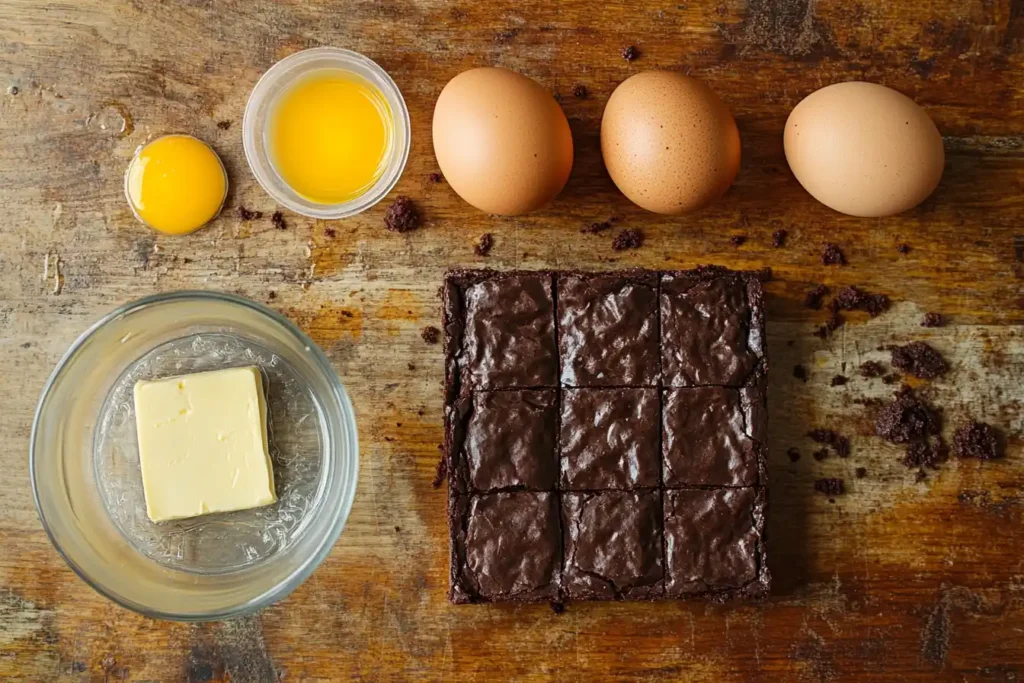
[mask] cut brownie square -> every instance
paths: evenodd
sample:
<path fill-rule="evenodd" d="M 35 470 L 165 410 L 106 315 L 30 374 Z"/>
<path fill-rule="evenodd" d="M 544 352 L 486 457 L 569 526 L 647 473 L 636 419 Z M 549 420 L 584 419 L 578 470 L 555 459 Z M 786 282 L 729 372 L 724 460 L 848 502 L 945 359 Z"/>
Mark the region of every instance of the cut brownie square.
<path fill-rule="evenodd" d="M 561 487 L 566 490 L 628 489 L 658 486 L 660 482 L 659 421 L 660 408 L 656 389 L 564 389 L 562 398 L 560 447 Z"/>
<path fill-rule="evenodd" d="M 668 386 L 743 386 L 751 376 L 763 355 L 763 296 L 760 283 L 753 274 L 732 272 L 721 268 L 710 267 L 696 270 L 663 275 L 661 285 L 662 370 L 664 383 Z"/>
<path fill-rule="evenodd" d="M 567 386 L 653 386 L 657 384 L 659 372 L 657 274 L 642 272 L 631 272 L 621 275 L 595 275 L 567 274 L 558 277 L 558 325 L 561 360 L 561 382 Z"/>
<path fill-rule="evenodd" d="M 758 483 L 763 464 L 760 442 L 764 439 L 763 401 L 757 388 L 739 390 L 720 387 L 701 387 L 665 390 L 663 413 L 663 480 L 666 487 L 699 485 L 710 486 L 750 486 Z"/>
<path fill-rule="evenodd" d="M 518 602 L 558 600 L 561 571 L 561 550 L 558 502 L 555 493 L 523 492 L 509 492 L 471 496 L 457 495 L 449 511 L 452 543 L 450 600 L 456 603 L 497 601 Z"/>
<path fill-rule="evenodd" d="M 479 392 L 459 399 L 456 407 L 457 417 L 452 421 L 453 437 L 452 460 L 449 464 L 449 479 L 459 492 L 480 492 L 517 487 L 533 490 L 553 490 L 556 486 L 558 459 L 556 449 L 557 403 L 556 390 L 523 390 L 515 391 Z"/>
<path fill-rule="evenodd" d="M 565 560 L 563 578 L 565 592 L 568 598 L 590 600 L 635 599 L 655 599 L 663 595 L 663 565 L 661 497 L 658 490 L 630 492 L 566 493 L 562 495 L 562 505 Z"/>
<path fill-rule="evenodd" d="M 754 488 L 710 490 L 668 490 L 664 492 L 664 528 L 666 555 L 665 596 L 675 598 L 702 595 L 724 599 L 735 597 L 761 597 L 767 592 L 768 574 L 764 561 L 764 546 L 762 541 L 764 493 Z"/>
<path fill-rule="evenodd" d="M 458 331 L 446 325 L 447 333 L 460 338 L 460 345 L 456 350 L 461 382 L 474 389 L 556 386 L 557 382 L 557 356 L 551 274 L 514 273 L 504 274 L 491 273 L 467 280 L 460 289 L 461 299 L 454 303 L 446 294 L 446 305 L 462 310 L 448 311 L 449 318 L 457 320 Z"/>

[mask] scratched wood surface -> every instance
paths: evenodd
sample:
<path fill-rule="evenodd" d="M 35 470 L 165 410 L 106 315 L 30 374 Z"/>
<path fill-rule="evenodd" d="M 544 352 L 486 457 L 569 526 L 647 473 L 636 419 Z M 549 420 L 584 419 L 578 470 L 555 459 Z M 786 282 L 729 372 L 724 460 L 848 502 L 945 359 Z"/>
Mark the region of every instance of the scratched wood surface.
<path fill-rule="evenodd" d="M 813 680 L 1019 680 L 1024 674 L 1024 454 L 1021 419 L 1024 299 L 1024 6 L 1015 0 L 912 0 L 905 3 L 793 0 L 638 3 L 589 1 L 492 3 L 435 0 L 375 2 L 1 0 L 0 10 L 0 261 L 0 473 L 0 678 L 31 680 L 516 679 Z M 776 593 L 763 605 L 577 604 L 559 616 L 546 606 L 449 606 L 444 492 L 430 486 L 442 433 L 442 350 L 421 340 L 420 329 L 439 322 L 438 287 L 446 267 L 686 267 L 709 262 L 750 269 L 770 264 L 771 440 L 771 554 Z M 219 625 L 157 623 L 109 604 L 74 576 L 47 542 L 33 507 L 27 464 L 30 422 L 43 383 L 69 342 L 101 314 L 137 296 L 183 287 L 233 291 L 267 303 L 294 318 L 327 352 L 353 397 L 362 440 L 359 494 L 347 528 L 326 562 L 293 596 L 256 616 Z M 383 206 L 331 225 L 286 213 L 287 230 L 237 219 L 239 205 L 269 213 L 274 207 L 246 169 L 240 136 L 241 114 L 250 89 L 265 69 L 294 50 L 321 45 L 347 46 L 373 57 L 395 77 L 412 110 L 411 160 L 396 192 L 413 197 L 427 218 L 421 231 L 399 236 L 382 229 Z M 919 208 L 899 217 L 867 220 L 836 215 L 804 194 L 786 167 L 780 136 L 789 109 L 816 87 L 852 78 L 898 87 L 926 107 L 945 136 L 948 164 L 939 190 Z M 560 94 L 578 152 L 569 186 L 550 208 L 510 220 L 478 213 L 427 176 L 436 169 L 430 142 L 432 103 L 447 80 L 469 67 L 492 64 L 519 69 Z M 615 191 L 600 162 L 598 134 L 602 106 L 617 83 L 641 69 L 673 68 L 704 77 L 732 107 L 743 136 L 743 170 L 730 192 L 710 209 L 686 218 L 661 218 L 633 207 Z M 952 360 L 952 376 L 924 388 L 953 425 L 972 416 L 998 424 L 1009 438 L 1007 460 L 949 462 L 920 482 L 899 461 L 900 451 L 872 436 L 871 398 L 885 398 L 892 387 L 856 377 L 855 367 L 886 343 L 928 338 Z M 209 141 L 223 156 L 233 183 L 225 212 L 212 226 L 186 239 L 159 237 L 135 223 L 122 197 L 122 173 L 137 145 L 166 132 L 189 132 Z M 856 316 L 829 341 L 811 336 L 824 315 L 802 307 L 804 292 L 817 283 L 858 285 L 893 296 L 894 310 L 870 322 Z M 854 439 L 851 459 L 814 461 L 805 432 L 818 426 L 835 427 Z M 647 234 L 643 249 L 613 253 L 610 234 L 582 235 L 580 226 L 612 217 Z M 831 504 L 811 486 L 819 476 L 844 476 L 849 492 Z M 826 268 L 818 259 L 825 238 L 841 244 L 850 265 Z M 925 310 L 944 313 L 952 325 L 928 331 L 917 324 Z M 475 257 L 472 244 L 485 231 L 496 237 L 491 257 Z M 790 233 L 785 248 L 771 248 L 771 233 L 781 227 Z M 639 47 L 640 59 L 629 64 L 618 55 L 627 44 Z M 791 375 L 797 363 L 811 372 L 805 385 Z M 839 372 L 854 377 L 845 387 L 829 386 Z M 785 456 L 791 446 L 805 453 L 796 464 Z M 571 95 L 578 82 L 590 91 L 584 100 Z"/>

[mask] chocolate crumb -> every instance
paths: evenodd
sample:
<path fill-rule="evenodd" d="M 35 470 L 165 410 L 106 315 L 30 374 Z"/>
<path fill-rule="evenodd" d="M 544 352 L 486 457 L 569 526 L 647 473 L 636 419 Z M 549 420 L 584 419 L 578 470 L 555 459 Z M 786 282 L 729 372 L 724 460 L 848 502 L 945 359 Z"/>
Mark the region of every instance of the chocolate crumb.
<path fill-rule="evenodd" d="M 474 248 L 476 255 L 484 257 L 488 256 L 494 244 L 494 239 L 492 233 L 484 233 L 479 239 Z"/>
<path fill-rule="evenodd" d="M 440 183 L 444 180 L 443 175 L 439 172 L 434 172 L 429 174 L 428 178 L 430 182 L 436 184 Z"/>
<path fill-rule="evenodd" d="M 730 243 L 735 247 L 739 247 L 743 245 L 747 241 L 747 237 L 744 235 L 735 235 L 730 238 Z"/>
<path fill-rule="evenodd" d="M 861 479 L 865 478 L 867 474 L 867 471 L 865 467 L 857 467 L 855 471 L 856 478 Z"/>
<path fill-rule="evenodd" d="M 340 311 L 340 315 L 343 317 L 348 318 L 352 318 L 355 316 L 354 315 L 350 310 L 344 309 Z"/>
<path fill-rule="evenodd" d="M 324 229 L 324 233 L 327 238 L 331 239 L 335 239 L 337 234 L 334 228 L 327 227 Z"/>
<path fill-rule="evenodd" d="M 421 218 L 419 212 L 411 199 L 406 196 L 398 196 L 385 212 L 384 220 L 386 229 L 393 232 L 404 233 L 420 228 Z"/>
<path fill-rule="evenodd" d="M 901 254 L 905 255 L 911 252 L 911 248 L 907 243 L 903 243 L 897 246 L 897 251 Z"/>
<path fill-rule="evenodd" d="M 902 461 L 907 468 L 926 468 L 937 469 L 939 465 L 947 460 L 949 448 L 941 437 L 936 437 L 933 441 L 927 440 L 915 441 L 908 444 L 905 455 Z"/>
<path fill-rule="evenodd" d="M 793 376 L 798 379 L 806 383 L 808 378 L 808 374 L 806 368 L 801 365 L 795 365 L 793 369 Z"/>
<path fill-rule="evenodd" d="M 221 130 L 227 130 L 231 127 L 232 123 L 230 120 L 222 120 L 217 122 L 217 128 Z"/>
<path fill-rule="evenodd" d="M 431 484 L 434 489 L 439 488 L 447 476 L 448 472 L 448 468 L 447 459 L 442 456 L 437 463 L 435 476 Z"/>
<path fill-rule="evenodd" d="M 849 456 L 850 452 L 850 443 L 849 438 L 841 435 L 833 430 L 819 428 L 813 430 L 808 433 L 808 437 L 820 444 L 824 444 L 832 447 L 839 456 L 845 458 Z"/>
<path fill-rule="evenodd" d="M 551 602 L 550 604 L 552 611 L 556 614 L 563 614 L 565 611 L 565 605 L 560 602 Z"/>
<path fill-rule="evenodd" d="M 245 221 L 258 220 L 262 218 L 264 214 L 260 211 L 252 210 L 247 209 L 245 206 L 238 206 L 238 214 L 241 220 Z"/>
<path fill-rule="evenodd" d="M 924 316 L 920 324 L 922 327 L 931 328 L 941 327 L 945 325 L 945 321 L 943 317 L 940 313 L 932 312 L 928 312 Z"/>
<path fill-rule="evenodd" d="M 999 436 L 995 429 L 988 424 L 976 421 L 972 421 L 957 428 L 953 435 L 955 455 L 960 458 L 976 458 L 982 460 L 989 460 L 998 459 L 1003 457 Z"/>
<path fill-rule="evenodd" d="M 772 246 L 775 248 L 782 248 L 785 244 L 786 240 L 788 236 L 788 232 L 784 229 L 780 229 L 773 232 L 772 237 Z"/>
<path fill-rule="evenodd" d="M 823 298 L 829 293 L 829 288 L 823 284 L 819 284 L 809 291 L 806 295 L 804 305 L 808 308 L 815 310 L 820 310 L 822 305 Z"/>
<path fill-rule="evenodd" d="M 919 469 L 915 475 L 915 483 L 919 483 L 923 481 L 928 477 L 924 469 Z"/>
<path fill-rule="evenodd" d="M 285 230 L 287 227 L 287 223 L 281 211 L 275 211 L 272 216 L 271 220 L 273 228 L 280 230 Z"/>
<path fill-rule="evenodd" d="M 602 222 L 594 222 L 580 229 L 580 232 L 584 234 L 597 234 L 613 227 L 610 221 L 604 221 Z"/>
<path fill-rule="evenodd" d="M 626 229 L 619 233 L 614 239 L 612 243 L 612 248 L 617 251 L 622 251 L 628 249 L 638 249 L 643 245 L 644 239 L 644 234 L 640 230 L 634 229 Z"/>
<path fill-rule="evenodd" d="M 795 463 L 800 460 L 801 455 L 799 449 L 792 447 L 787 450 L 787 455 L 790 461 Z"/>
<path fill-rule="evenodd" d="M 621 50 L 621 55 L 626 61 L 631 62 L 637 59 L 641 55 L 637 47 L 632 45 L 626 47 Z"/>
<path fill-rule="evenodd" d="M 872 317 L 876 317 L 888 309 L 890 304 L 888 296 L 881 294 L 871 294 L 853 286 L 848 286 L 837 292 L 835 301 L 840 310 L 861 310 L 866 312 Z"/>
<path fill-rule="evenodd" d="M 408 370 L 411 371 L 415 371 L 416 367 L 414 363 L 410 362 L 407 365 Z"/>
<path fill-rule="evenodd" d="M 893 443 L 899 444 L 922 440 L 934 434 L 938 434 L 941 428 L 941 415 L 936 409 L 918 397 L 910 387 L 903 387 L 894 396 L 894 400 L 882 408 L 877 415 L 875 426 L 876 435 Z"/>
<path fill-rule="evenodd" d="M 589 93 L 587 87 L 582 84 L 578 83 L 573 86 L 572 93 L 574 96 L 580 99 L 584 99 L 587 98 Z"/>
<path fill-rule="evenodd" d="M 276 299 L 278 294 L 274 291 L 272 290 L 268 292 L 268 299 L 272 301 Z"/>
<path fill-rule="evenodd" d="M 922 379 L 934 379 L 946 374 L 949 369 L 948 363 L 939 352 L 924 342 L 916 341 L 903 346 L 891 347 L 892 365 L 903 372 Z"/>
<path fill-rule="evenodd" d="M 833 387 L 846 385 L 849 379 L 845 376 L 841 375 L 835 375 L 831 380 L 830 385 Z"/>
<path fill-rule="evenodd" d="M 829 452 L 827 448 L 823 448 L 813 452 L 812 455 L 814 459 L 820 462 L 825 460 L 828 456 Z"/>
<path fill-rule="evenodd" d="M 869 379 L 880 378 L 885 372 L 885 368 L 879 361 L 867 361 L 862 363 L 859 369 L 859 374 L 863 377 Z"/>
<path fill-rule="evenodd" d="M 844 254 L 838 245 L 831 243 L 825 243 L 822 250 L 821 261 L 823 265 L 846 265 L 847 262 Z"/>
<path fill-rule="evenodd" d="M 396 525 L 394 528 L 395 532 L 397 533 L 401 532 L 401 527 Z"/>
<path fill-rule="evenodd" d="M 20 88 L 16 85 L 11 85 L 8 89 L 8 93 L 13 96 L 17 96 L 20 92 Z"/>
<path fill-rule="evenodd" d="M 830 315 L 824 324 L 815 332 L 815 336 L 824 339 L 828 338 L 833 332 L 844 324 L 845 320 L 839 312 L 839 308 L 838 301 L 834 299 L 830 302 L 829 307 Z"/>
<path fill-rule="evenodd" d="M 815 481 L 814 486 L 815 490 L 823 494 L 831 496 L 840 495 L 844 493 L 844 481 L 840 478 L 823 478 Z"/>
<path fill-rule="evenodd" d="M 882 377 L 883 384 L 891 385 L 899 382 L 902 380 L 902 376 L 898 373 L 892 372 Z"/>
<path fill-rule="evenodd" d="M 421 334 L 423 341 L 429 344 L 437 344 L 440 338 L 440 331 L 438 328 L 431 326 L 427 326 L 422 329 Z"/>

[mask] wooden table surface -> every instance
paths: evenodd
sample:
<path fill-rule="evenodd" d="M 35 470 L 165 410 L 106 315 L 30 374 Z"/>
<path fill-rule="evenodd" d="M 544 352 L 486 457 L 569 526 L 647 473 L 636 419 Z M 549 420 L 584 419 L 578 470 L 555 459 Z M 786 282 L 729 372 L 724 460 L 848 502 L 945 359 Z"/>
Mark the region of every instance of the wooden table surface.
<path fill-rule="evenodd" d="M 504 4 L 434 0 L 361 2 L 2 0 L 0 4 L 0 319 L 0 473 L 0 678 L 33 680 L 513 679 L 814 680 L 1019 680 L 1024 674 L 1024 456 L 1021 407 L 1024 360 L 1024 7 L 1016 0 L 916 0 L 901 2 L 728 0 L 645 3 L 534 0 Z M 744 268 L 770 266 L 771 440 L 771 559 L 775 593 L 765 604 L 575 604 L 559 616 L 547 606 L 451 606 L 447 602 L 445 491 L 430 487 L 442 434 L 442 352 L 419 337 L 422 327 L 440 322 L 438 288 L 448 267 L 686 267 L 709 262 Z M 254 617 L 199 626 L 152 621 L 108 603 L 74 576 L 50 545 L 33 508 L 27 457 L 31 419 L 43 382 L 73 338 L 104 313 L 137 296 L 183 288 L 237 292 L 272 306 L 293 318 L 324 348 L 348 388 L 358 412 L 361 446 L 359 492 L 347 528 L 323 566 L 288 599 Z M 286 213 L 287 230 L 237 218 L 240 205 L 269 214 L 276 207 L 249 175 L 241 146 L 241 115 L 250 90 L 263 71 L 287 54 L 320 44 L 354 48 L 379 62 L 397 81 L 412 111 L 412 154 L 396 192 L 414 198 L 427 219 L 422 230 L 400 236 L 383 230 L 383 204 L 353 219 L 328 224 Z M 781 146 L 785 116 L 802 97 L 825 84 L 861 78 L 895 87 L 926 107 L 945 137 L 947 160 L 943 183 L 921 207 L 895 218 L 861 219 L 838 215 L 807 196 L 788 171 Z M 428 175 L 436 170 L 430 140 L 432 105 L 445 82 L 464 69 L 493 63 L 525 72 L 561 96 L 578 151 L 569 186 L 548 209 L 513 220 L 478 213 Z M 678 219 L 646 214 L 617 193 L 601 165 L 598 130 L 603 105 L 616 85 L 631 74 L 654 67 L 681 70 L 708 80 L 736 114 L 743 140 L 743 168 L 729 194 L 705 211 Z M 873 436 L 870 398 L 885 398 L 893 388 L 855 374 L 862 360 L 887 358 L 879 345 L 926 338 L 950 358 L 954 371 L 922 389 L 945 410 L 947 430 L 972 416 L 998 425 L 1008 436 L 1008 457 L 1000 462 L 950 461 L 921 481 L 900 463 L 900 450 Z M 213 225 L 187 238 L 161 237 L 136 224 L 122 196 L 123 169 L 138 144 L 167 132 L 188 132 L 209 141 L 224 158 L 232 182 L 227 208 Z M 818 283 L 859 285 L 892 296 L 894 309 L 871 321 L 856 316 L 829 341 L 811 334 L 825 315 L 802 306 L 805 291 Z M 852 457 L 816 462 L 805 434 L 812 427 L 835 427 L 853 439 Z M 647 234 L 643 249 L 612 252 L 612 234 L 584 235 L 578 228 L 613 216 Z M 812 486 L 820 476 L 844 476 L 849 491 L 832 504 Z M 841 244 L 850 264 L 826 268 L 818 258 L 825 238 Z M 950 326 L 925 330 L 918 323 L 926 310 L 948 315 Z M 484 231 L 496 237 L 491 257 L 476 257 L 472 246 Z M 785 248 L 772 249 L 770 234 L 781 227 L 790 233 Z M 642 56 L 630 64 L 619 55 L 624 46 L 637 45 Z M 806 385 L 791 374 L 796 363 L 810 369 Z M 829 386 L 839 373 L 853 377 L 845 387 Z M 795 464 L 785 454 L 794 445 L 805 455 Z M 571 95 L 578 82 L 590 91 L 584 100 Z"/>

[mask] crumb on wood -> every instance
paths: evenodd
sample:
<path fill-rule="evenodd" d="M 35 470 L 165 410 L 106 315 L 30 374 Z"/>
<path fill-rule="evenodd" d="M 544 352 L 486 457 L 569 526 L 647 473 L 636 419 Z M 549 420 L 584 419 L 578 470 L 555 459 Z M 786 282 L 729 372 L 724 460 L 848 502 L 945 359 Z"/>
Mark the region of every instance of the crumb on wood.
<path fill-rule="evenodd" d="M 819 284 L 806 293 L 804 304 L 808 308 L 815 310 L 821 310 L 823 298 L 829 293 L 829 288 L 823 284 Z"/>
<path fill-rule="evenodd" d="M 846 385 L 848 382 L 848 378 L 843 375 L 836 375 L 832 377 L 830 382 L 830 386 L 834 387 Z"/>
<path fill-rule="evenodd" d="M 747 235 L 734 235 L 730 237 L 730 244 L 735 247 L 739 247 L 743 245 L 747 240 Z"/>
<path fill-rule="evenodd" d="M 250 210 L 243 205 L 238 207 L 238 215 L 241 220 L 245 221 L 260 220 L 263 216 L 263 212 L 256 210 Z"/>
<path fill-rule="evenodd" d="M 833 243 L 824 243 L 821 258 L 822 265 L 846 265 L 847 262 L 844 254 L 839 246 Z"/>
<path fill-rule="evenodd" d="M 778 229 L 773 232 L 772 237 L 772 246 L 775 248 L 781 248 L 785 246 L 786 240 L 788 236 L 787 230 L 783 229 Z"/>
<path fill-rule="evenodd" d="M 859 310 L 867 312 L 872 317 L 876 317 L 887 310 L 890 305 L 889 296 L 882 294 L 873 294 L 865 291 L 855 286 L 847 286 L 837 292 L 835 301 L 840 310 Z"/>
<path fill-rule="evenodd" d="M 829 452 L 827 448 L 822 448 L 812 452 L 813 458 L 817 461 L 821 462 L 828 458 Z"/>
<path fill-rule="evenodd" d="M 900 444 L 923 440 L 940 432 L 942 419 L 939 411 L 918 396 L 914 390 L 904 385 L 894 396 L 891 402 L 883 406 L 876 417 L 875 428 L 876 435 L 892 443 Z"/>
<path fill-rule="evenodd" d="M 895 346 L 891 348 L 891 362 L 894 367 L 907 374 L 926 380 L 934 379 L 945 375 L 949 370 L 949 365 L 943 356 L 935 349 L 924 342 L 917 341 L 901 346 Z"/>
<path fill-rule="evenodd" d="M 797 379 L 801 381 L 806 383 L 808 380 L 808 373 L 806 369 L 803 365 L 794 365 L 793 372 L 793 376 Z"/>
<path fill-rule="evenodd" d="M 447 476 L 447 460 L 443 455 L 439 460 L 437 464 L 434 478 L 431 484 L 434 489 L 439 488 Z"/>
<path fill-rule="evenodd" d="M 232 122 L 229 120 L 221 120 L 216 123 L 218 129 L 226 131 L 231 128 Z"/>
<path fill-rule="evenodd" d="M 431 183 L 437 184 L 441 183 L 444 179 L 443 175 L 439 172 L 433 172 L 429 174 L 428 178 Z"/>
<path fill-rule="evenodd" d="M 336 230 L 330 227 L 324 227 L 324 235 L 329 239 L 335 239 L 337 235 Z"/>
<path fill-rule="evenodd" d="M 485 257 L 489 255 L 494 245 L 494 236 L 490 233 L 486 233 L 481 235 L 477 243 L 474 247 L 475 254 L 482 257 Z"/>
<path fill-rule="evenodd" d="M 801 454 L 798 448 L 792 447 L 787 450 L 787 455 L 790 461 L 795 463 L 800 460 Z"/>
<path fill-rule="evenodd" d="M 867 474 L 867 469 L 864 467 L 856 467 L 855 474 L 856 478 L 861 479 L 865 478 Z"/>
<path fill-rule="evenodd" d="M 406 196 L 398 196 L 385 212 L 384 220 L 386 229 L 393 232 L 404 233 L 415 230 L 420 227 L 421 219 L 420 213 L 411 199 Z"/>
<path fill-rule="evenodd" d="M 612 226 L 611 221 L 604 221 L 600 222 L 594 222 L 587 225 L 580 229 L 580 232 L 584 234 L 597 234 L 609 230 Z"/>
<path fill-rule="evenodd" d="M 284 230 L 287 228 L 287 224 L 283 214 L 281 211 L 275 211 L 272 216 L 271 220 L 273 228 L 280 230 Z"/>
<path fill-rule="evenodd" d="M 900 254 L 905 255 L 910 253 L 911 249 L 910 245 L 906 244 L 907 243 L 903 243 L 897 246 L 897 250 Z"/>
<path fill-rule="evenodd" d="M 944 317 L 940 313 L 934 312 L 927 312 L 924 316 L 920 324 L 922 327 L 933 328 L 941 327 L 945 325 Z"/>
<path fill-rule="evenodd" d="M 991 425 L 974 420 L 971 421 L 957 428 L 954 433 L 954 451 L 958 458 L 974 458 L 982 460 L 991 460 L 1003 457 L 1000 435 Z"/>
<path fill-rule="evenodd" d="M 612 248 L 617 251 L 622 251 L 628 249 L 638 249 L 643 245 L 644 239 L 644 233 L 637 229 L 627 229 L 620 232 L 614 239 L 612 243 Z"/>
<path fill-rule="evenodd" d="M 589 96 L 589 91 L 585 85 L 581 83 L 578 83 L 573 86 L 572 92 L 575 97 L 579 99 L 585 99 Z"/>
<path fill-rule="evenodd" d="M 826 495 L 831 496 L 840 495 L 844 493 L 844 480 L 840 478 L 823 478 L 815 481 L 814 486 L 815 490 Z"/>
<path fill-rule="evenodd" d="M 440 338 L 440 330 L 433 326 L 426 326 L 421 331 L 421 337 L 423 341 L 429 344 L 437 344 Z"/>
<path fill-rule="evenodd" d="M 859 373 L 863 378 L 872 379 L 882 377 L 885 373 L 885 368 L 879 361 L 866 361 L 859 366 Z"/>
<path fill-rule="evenodd" d="M 817 428 L 808 432 L 808 437 L 817 443 L 826 445 L 832 448 L 839 457 L 845 458 L 850 455 L 850 441 L 848 437 L 842 435 L 832 429 Z"/>
<path fill-rule="evenodd" d="M 631 45 L 626 47 L 622 48 L 621 53 L 622 58 L 629 62 L 635 61 L 640 55 L 640 51 L 635 45 Z"/>

